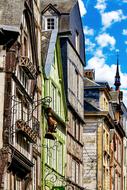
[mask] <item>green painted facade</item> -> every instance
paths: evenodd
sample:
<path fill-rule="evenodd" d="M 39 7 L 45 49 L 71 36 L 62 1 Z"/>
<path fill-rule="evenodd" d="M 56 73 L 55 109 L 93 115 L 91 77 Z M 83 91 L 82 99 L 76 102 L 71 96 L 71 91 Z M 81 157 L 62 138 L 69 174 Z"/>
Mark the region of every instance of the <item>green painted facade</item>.
<path fill-rule="evenodd" d="M 65 97 L 63 79 L 62 63 L 61 61 L 60 46 L 59 39 L 57 36 L 56 40 L 53 52 L 54 52 L 53 61 L 50 66 L 50 71 L 48 71 L 48 77 L 44 71 L 44 97 L 50 96 L 52 100 L 50 104 L 48 106 L 52 109 L 55 120 L 57 123 L 57 127 L 55 131 L 57 131 L 52 133 L 53 137 L 55 137 L 55 140 L 53 140 L 45 138 L 46 133 L 47 135 L 48 128 L 48 124 L 46 114 L 46 108 L 47 106 L 44 106 L 42 110 L 42 142 L 42 189 L 62 189 L 60 190 L 64 189 L 65 182 L 64 180 L 65 176 L 66 162 L 66 130 L 67 110 L 66 101 Z"/>

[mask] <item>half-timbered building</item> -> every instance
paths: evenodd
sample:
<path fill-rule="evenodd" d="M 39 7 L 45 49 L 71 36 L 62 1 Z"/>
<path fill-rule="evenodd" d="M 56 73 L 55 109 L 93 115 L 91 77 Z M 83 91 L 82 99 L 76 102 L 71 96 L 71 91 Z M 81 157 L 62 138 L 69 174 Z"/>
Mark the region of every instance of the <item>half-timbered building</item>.
<path fill-rule="evenodd" d="M 15 190 L 40 189 L 40 149 L 38 145 L 40 144 L 40 133 L 41 133 L 39 120 L 40 108 L 37 103 L 41 97 L 40 84 L 40 71 L 39 67 L 40 61 L 40 38 L 39 40 L 40 32 L 40 17 L 39 13 L 40 9 L 40 1 L 18 0 L 6 1 L 2 0 L 0 2 L 0 77 L 1 81 L 0 88 L 0 119 L 1 123 L 0 132 L 0 189 L 9 190 Z"/>
<path fill-rule="evenodd" d="M 48 31 L 57 30 L 59 34 L 60 40 L 62 60 L 63 71 L 64 81 L 64 86 L 66 97 L 68 109 L 68 113 L 67 136 L 67 158 L 66 175 L 66 179 L 68 183 L 68 189 L 70 186 L 74 189 L 82 189 L 82 169 L 83 165 L 82 158 L 83 145 L 82 140 L 82 133 L 84 121 L 84 117 L 83 110 L 84 112 L 83 89 L 83 71 L 85 63 L 84 37 L 81 19 L 78 1 L 76 0 L 73 1 L 69 0 L 58 1 L 56 0 L 52 2 L 51 0 L 42 0 L 42 31 Z"/>

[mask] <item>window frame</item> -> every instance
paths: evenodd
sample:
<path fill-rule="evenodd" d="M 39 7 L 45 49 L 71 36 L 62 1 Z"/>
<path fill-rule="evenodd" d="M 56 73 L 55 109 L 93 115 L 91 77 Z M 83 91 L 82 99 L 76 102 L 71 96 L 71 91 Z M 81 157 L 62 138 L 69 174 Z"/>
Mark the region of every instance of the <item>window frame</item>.
<path fill-rule="evenodd" d="M 37 158 L 33 157 L 33 164 L 34 164 L 32 172 L 33 171 L 32 173 L 33 175 L 32 174 L 33 180 L 32 178 L 33 184 L 32 182 L 33 188 L 33 190 L 36 190 L 37 186 L 37 176 L 38 178 L 37 173 Z"/>
<path fill-rule="evenodd" d="M 45 30 L 53 30 L 58 28 L 58 17 L 56 16 L 47 16 L 44 18 L 45 22 Z M 48 19 L 54 19 L 54 27 L 52 28 L 48 28 Z"/>
<path fill-rule="evenodd" d="M 80 165 L 76 160 L 72 159 L 72 181 L 76 183 L 77 184 L 81 183 L 80 182 Z"/>

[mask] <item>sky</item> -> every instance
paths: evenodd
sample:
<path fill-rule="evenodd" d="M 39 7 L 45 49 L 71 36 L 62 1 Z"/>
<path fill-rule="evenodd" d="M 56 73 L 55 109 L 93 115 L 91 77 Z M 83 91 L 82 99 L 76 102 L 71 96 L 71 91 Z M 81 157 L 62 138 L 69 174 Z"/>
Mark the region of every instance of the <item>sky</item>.
<path fill-rule="evenodd" d="M 114 87 L 114 79 L 116 71 L 117 55 L 119 53 L 119 66 L 121 81 L 121 89 L 124 94 L 124 102 L 127 107 L 127 0 L 78 0 L 79 2 L 80 10 L 82 18 L 84 34 L 85 34 L 86 59 L 86 64 L 87 64 L 86 68 L 90 68 L 95 69 L 95 77 L 96 81 L 107 81 L 111 87 Z"/>

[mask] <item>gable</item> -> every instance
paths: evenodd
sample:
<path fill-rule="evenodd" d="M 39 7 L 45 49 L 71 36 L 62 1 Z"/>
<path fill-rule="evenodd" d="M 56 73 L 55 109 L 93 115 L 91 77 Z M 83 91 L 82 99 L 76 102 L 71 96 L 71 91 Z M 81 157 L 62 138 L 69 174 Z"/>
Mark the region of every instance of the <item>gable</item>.
<path fill-rule="evenodd" d="M 46 6 L 44 10 L 42 10 L 42 15 L 60 15 L 60 13 L 52 4 L 48 4 L 50 5 Z"/>
<path fill-rule="evenodd" d="M 77 1 L 78 0 L 61 0 L 63 1 L 59 0 L 52 0 L 54 1 L 50 0 L 42 0 L 41 3 L 41 11 L 45 10 L 46 7 L 50 4 L 54 5 L 55 9 L 59 10 L 60 13 L 70 13 L 72 9 Z"/>

